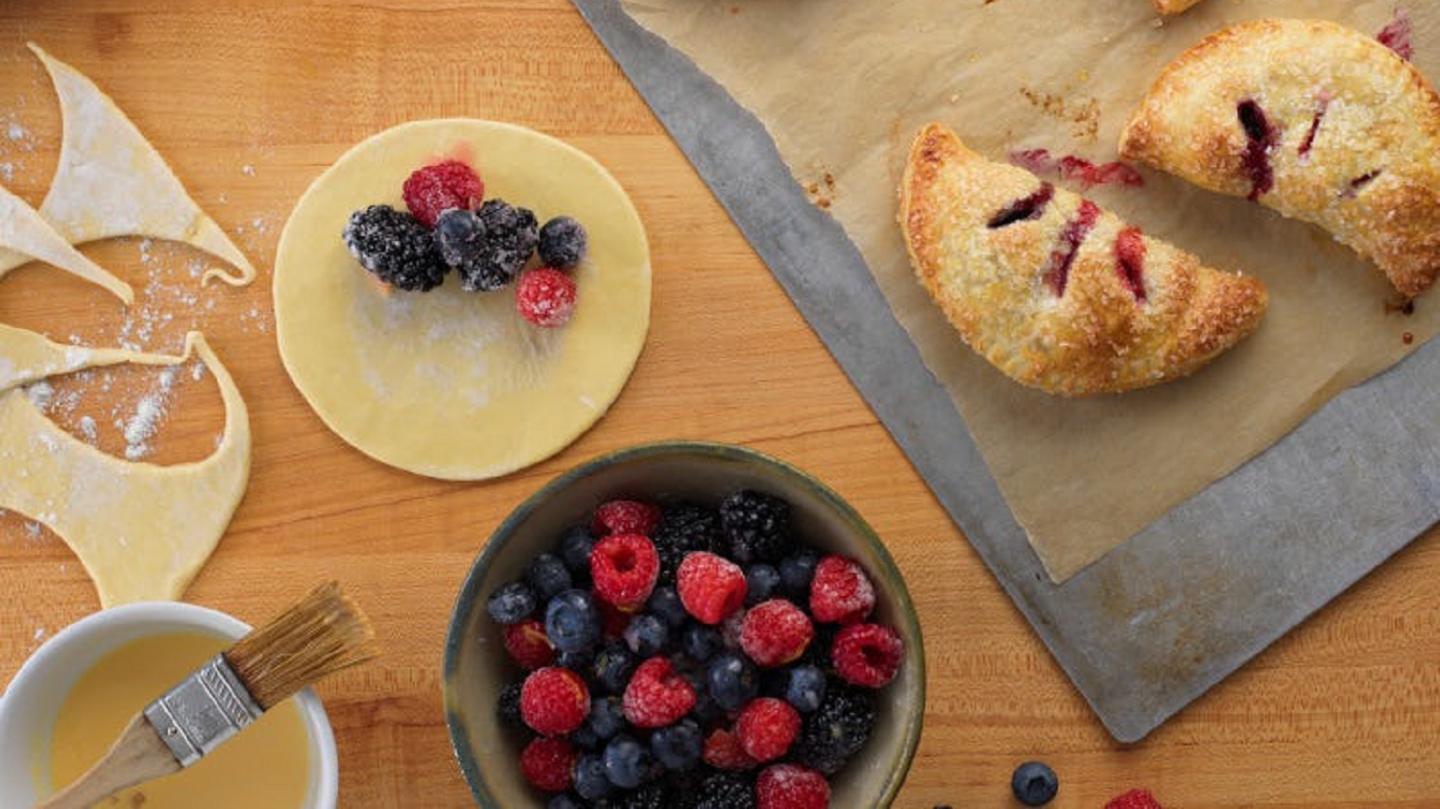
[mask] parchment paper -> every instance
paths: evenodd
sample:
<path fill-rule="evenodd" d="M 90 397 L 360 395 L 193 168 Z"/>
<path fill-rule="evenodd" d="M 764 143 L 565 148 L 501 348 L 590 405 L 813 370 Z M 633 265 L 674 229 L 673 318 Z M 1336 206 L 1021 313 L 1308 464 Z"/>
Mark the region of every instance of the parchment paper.
<path fill-rule="evenodd" d="M 765 123 L 799 182 L 838 219 L 866 259 L 892 308 L 956 404 L 1013 511 L 1054 581 L 1064 581 L 1181 502 L 1275 442 L 1331 397 L 1388 367 L 1440 330 L 1440 290 L 1420 299 L 1411 315 L 1396 309 L 1398 298 L 1380 273 L 1320 230 L 1288 220 L 1250 203 L 1207 193 L 1147 168 L 1143 189 L 1095 188 L 1088 195 L 1150 232 L 1197 254 L 1211 266 L 1260 276 L 1270 288 L 1271 308 L 1259 330 L 1246 342 L 1191 378 L 1150 390 L 1090 399 L 1061 399 L 1023 388 L 1004 377 L 966 347 L 913 278 L 896 221 L 896 190 L 909 142 L 926 121 L 944 121 L 980 153 L 1002 161 L 1013 150 L 1039 148 L 1101 162 L 1114 161 L 1120 128 L 1162 67 L 1183 50 L 1229 22 L 1265 17 L 1330 18 L 1372 35 L 1393 19 L 1394 3 L 1344 0 L 1211 0 L 1176 18 L 1159 19 L 1148 0 L 849 0 L 626 0 L 629 14 L 691 57 Z M 1410 8 L 1417 63 L 1426 76 L 1440 77 L 1440 3 Z"/>

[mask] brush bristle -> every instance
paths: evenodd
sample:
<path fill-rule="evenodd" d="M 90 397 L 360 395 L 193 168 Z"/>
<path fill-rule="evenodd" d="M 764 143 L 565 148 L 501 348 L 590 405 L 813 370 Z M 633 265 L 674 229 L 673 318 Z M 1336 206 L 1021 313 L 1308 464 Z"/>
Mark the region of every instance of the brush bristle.
<path fill-rule="evenodd" d="M 303 688 L 331 674 L 374 658 L 378 653 L 372 626 L 356 604 L 339 590 L 338 584 L 331 582 L 317 588 L 297 604 L 268 624 L 243 638 L 223 655 L 261 709 L 267 710 Z"/>

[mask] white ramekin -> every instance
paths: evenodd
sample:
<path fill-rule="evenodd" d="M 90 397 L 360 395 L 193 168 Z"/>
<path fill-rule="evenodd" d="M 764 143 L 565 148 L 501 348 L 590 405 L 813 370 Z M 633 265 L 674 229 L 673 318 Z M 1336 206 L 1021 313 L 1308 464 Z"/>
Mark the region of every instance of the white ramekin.
<path fill-rule="evenodd" d="M 175 632 L 198 632 L 235 641 L 250 631 L 249 625 L 216 610 L 178 602 L 150 602 L 125 605 L 89 615 L 51 637 L 24 664 L 0 699 L 0 807 L 31 807 L 36 801 L 37 784 L 48 784 L 49 745 L 54 721 L 67 695 L 81 676 L 107 653 L 134 639 Z M 310 785 L 304 809 L 335 809 L 338 791 L 338 758 L 332 730 L 319 698 L 308 688 L 296 695 L 309 740 Z"/>

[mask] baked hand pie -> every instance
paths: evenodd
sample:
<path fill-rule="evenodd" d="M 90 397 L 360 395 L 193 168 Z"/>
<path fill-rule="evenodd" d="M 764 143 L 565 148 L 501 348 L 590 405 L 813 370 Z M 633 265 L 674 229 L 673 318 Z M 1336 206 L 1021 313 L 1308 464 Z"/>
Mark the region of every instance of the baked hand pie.
<path fill-rule="evenodd" d="M 1196 257 L 1151 237 L 1078 195 L 1053 186 L 1021 168 L 991 161 L 972 152 L 945 126 L 931 123 L 920 132 L 910 151 L 901 186 L 900 220 L 913 266 L 922 285 L 971 347 L 1013 380 L 1051 393 L 1072 396 L 1124 391 L 1154 385 L 1188 375 L 1254 330 L 1267 306 L 1267 293 L 1261 281 L 1202 267 Z"/>
<path fill-rule="evenodd" d="M 1212 191 L 1246 197 L 1290 217 L 1321 226 L 1340 241 L 1376 263 L 1399 292 L 1414 297 L 1430 287 L 1440 270 L 1440 99 L 1417 69 L 1376 40 L 1329 21 L 1265 20 L 1240 24 L 1217 32 L 1182 54 L 1164 70 L 1125 128 L 1119 149 L 1123 158 L 1145 162 Z"/>
<path fill-rule="evenodd" d="M 1157 10 L 1162 14 L 1170 15 L 1180 13 L 1201 2 L 1201 0 L 1152 0 Z"/>

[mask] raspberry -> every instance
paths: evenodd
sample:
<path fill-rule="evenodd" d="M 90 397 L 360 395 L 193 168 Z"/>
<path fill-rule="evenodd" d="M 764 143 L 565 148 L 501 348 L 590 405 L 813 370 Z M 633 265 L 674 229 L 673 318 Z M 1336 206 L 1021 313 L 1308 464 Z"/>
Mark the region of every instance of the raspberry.
<path fill-rule="evenodd" d="M 776 764 L 762 771 L 757 781 L 758 809 L 827 809 L 830 804 L 830 787 L 825 777 L 819 772 L 794 764 Z"/>
<path fill-rule="evenodd" d="M 745 577 L 739 566 L 717 555 L 702 551 L 688 554 L 681 563 L 677 572 L 677 588 L 682 602 L 689 613 L 703 623 L 714 625 L 719 623 L 742 607 L 747 589 Z"/>
<path fill-rule="evenodd" d="M 740 712 L 735 725 L 735 733 L 740 745 L 746 754 L 760 762 L 771 761 L 779 758 L 787 752 L 799 733 L 801 726 L 800 716 L 794 708 L 782 700 L 769 697 L 761 697 L 751 702 Z"/>
<path fill-rule="evenodd" d="M 1149 790 L 1141 789 L 1133 789 L 1116 797 L 1105 805 L 1105 809 L 1162 809 L 1160 804 Z"/>
<path fill-rule="evenodd" d="M 623 697 L 623 707 L 626 718 L 634 725 L 644 728 L 658 728 L 676 722 L 694 707 L 698 698 L 693 688 L 666 657 L 656 656 L 642 663 L 636 670 L 625 689 Z"/>
<path fill-rule="evenodd" d="M 591 555 L 591 568 L 594 590 L 598 598 L 624 610 L 630 610 L 643 605 L 652 592 L 658 575 L 659 561 L 653 545 L 647 538 L 638 534 L 626 533 L 608 536 L 596 543 Z"/>
<path fill-rule="evenodd" d="M 661 522 L 662 512 L 659 507 L 651 503 L 632 500 L 615 500 L 604 503 L 596 508 L 592 517 L 591 530 L 594 535 L 601 538 L 614 534 L 639 534 L 649 537 Z"/>
<path fill-rule="evenodd" d="M 548 221 L 540 228 L 538 236 L 538 252 L 542 261 L 547 265 L 561 269 L 570 269 L 577 265 L 584 257 L 587 246 L 587 233 L 579 222 L 568 216 L 558 216 Z"/>
<path fill-rule="evenodd" d="M 566 740 L 541 737 L 532 740 L 521 753 L 519 764 L 522 773 L 529 783 L 542 791 L 551 792 L 562 792 L 568 789 L 572 782 L 572 771 L 578 756 L 572 745 Z"/>
<path fill-rule="evenodd" d="M 565 325 L 573 315 L 576 303 L 576 282 L 560 270 L 548 267 L 541 267 L 522 274 L 516 286 L 517 309 L 523 318 L 534 325 L 545 328 L 552 328 Z"/>
<path fill-rule="evenodd" d="M 556 736 L 571 733 L 583 724 L 590 710 L 590 700 L 588 690 L 583 680 L 571 670 L 557 667 L 544 667 L 530 674 L 525 681 L 521 694 L 521 713 L 526 724 L 538 733 L 545 736 Z"/>
<path fill-rule="evenodd" d="M 822 558 L 816 567 L 810 590 L 810 608 L 812 617 L 819 622 L 857 623 L 864 620 L 874 608 L 876 598 L 873 586 L 863 569 L 855 560 L 844 557 L 832 555 Z"/>
<path fill-rule="evenodd" d="M 904 657 L 904 644 L 900 637 L 890 628 L 874 624 L 856 624 L 842 628 L 835 638 L 831 653 L 836 672 L 841 678 L 852 684 L 875 688 L 881 688 L 891 682 L 897 674 Z"/>
<path fill-rule="evenodd" d="M 448 269 L 435 249 L 430 233 L 410 215 L 384 205 L 375 205 L 353 212 L 341 233 L 348 252 L 368 271 L 385 283 L 406 291 L 427 291 L 441 284 Z"/>
<path fill-rule="evenodd" d="M 792 603 L 783 599 L 772 599 L 753 607 L 745 614 L 740 637 L 740 644 L 745 653 L 760 666 L 773 668 L 784 665 L 798 658 L 804 652 L 814 635 L 813 625 L 805 613 Z"/>
<path fill-rule="evenodd" d="M 759 763 L 746 753 L 735 734 L 728 730 L 722 728 L 714 730 L 705 741 L 701 759 L 707 764 L 719 770 L 742 771 L 753 769 Z"/>
<path fill-rule="evenodd" d="M 403 197 L 410 212 L 425 228 L 433 228 L 442 211 L 452 208 L 472 209 L 479 205 L 484 191 L 483 183 L 472 167 L 458 160 L 449 160 L 418 169 L 409 176 L 403 185 Z"/>
<path fill-rule="evenodd" d="M 502 631 L 504 648 L 521 668 L 529 670 L 537 669 L 551 664 L 554 659 L 554 649 L 550 644 L 543 625 L 540 621 L 532 618 L 517 624 L 505 626 Z"/>

